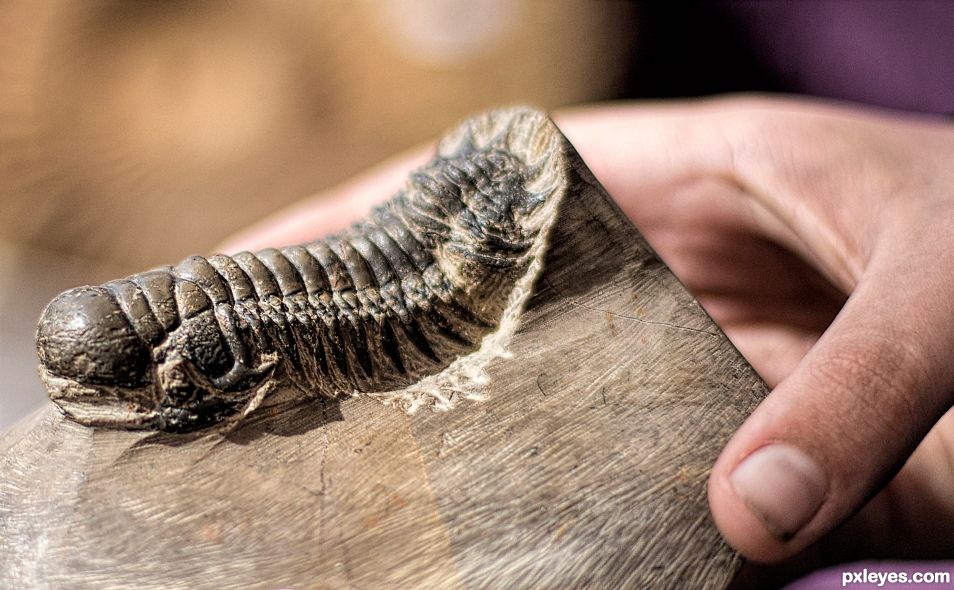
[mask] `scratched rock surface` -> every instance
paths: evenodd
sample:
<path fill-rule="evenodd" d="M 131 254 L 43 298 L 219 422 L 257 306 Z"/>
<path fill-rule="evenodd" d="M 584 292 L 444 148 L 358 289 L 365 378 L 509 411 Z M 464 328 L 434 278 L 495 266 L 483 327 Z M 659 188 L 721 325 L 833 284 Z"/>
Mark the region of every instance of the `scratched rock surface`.
<path fill-rule="evenodd" d="M 722 541 L 706 509 L 705 480 L 721 446 L 767 392 L 765 385 L 611 201 L 567 141 L 561 140 L 569 189 L 557 211 L 541 273 L 509 345 L 510 354 L 490 361 L 481 401 L 459 399 L 451 411 L 423 408 L 411 415 L 367 397 L 303 401 L 289 391 L 273 395 L 235 429 L 224 433 L 172 434 L 95 429 L 69 422 L 51 404 L 0 438 L 0 586 L 51 588 L 610 588 L 724 588 L 738 568 L 739 558 Z"/>

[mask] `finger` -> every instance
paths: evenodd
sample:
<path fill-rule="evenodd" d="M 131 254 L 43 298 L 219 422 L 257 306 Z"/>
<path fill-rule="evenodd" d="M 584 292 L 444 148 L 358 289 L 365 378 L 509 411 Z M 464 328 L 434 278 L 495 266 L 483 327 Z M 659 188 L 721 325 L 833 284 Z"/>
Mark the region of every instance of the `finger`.
<path fill-rule="evenodd" d="M 666 199 L 648 198 L 659 189 L 686 185 L 689 179 L 706 179 L 722 176 L 731 165 L 725 145 L 725 139 L 711 118 L 721 110 L 719 99 L 681 103 L 621 103 L 565 109 L 555 114 L 555 121 L 602 184 L 630 217 L 640 223 L 652 225 L 656 217 L 663 218 L 673 203 L 668 194 Z M 683 212 L 688 214 L 691 203 L 683 200 Z"/>
<path fill-rule="evenodd" d="M 327 190 L 280 211 L 256 224 L 228 238 L 215 249 L 227 253 L 288 245 L 312 240 L 341 229 L 366 216 L 372 207 L 392 196 L 402 187 L 410 171 L 426 162 L 433 150 L 432 144 L 411 149 L 340 185 Z"/>
<path fill-rule="evenodd" d="M 790 376 L 775 389 L 730 441 L 715 465 L 709 484 L 709 501 L 715 521 L 730 544 L 755 561 L 777 561 L 791 556 L 810 545 L 864 505 L 897 471 L 931 427 L 951 405 L 954 370 L 946 357 L 954 344 L 954 305 L 946 294 L 953 288 L 954 258 L 939 259 L 926 252 L 920 257 L 916 254 L 877 256 L 839 316 Z M 896 252 L 916 252 L 915 247 L 900 240 Z"/>
<path fill-rule="evenodd" d="M 789 374 L 830 323 L 846 298 L 817 272 L 809 271 L 803 259 L 792 252 L 800 243 L 759 198 L 744 189 L 731 154 L 737 151 L 730 138 L 736 138 L 740 121 L 752 120 L 751 108 L 766 108 L 761 102 L 746 98 L 739 100 L 721 98 L 679 103 L 629 103 L 572 109 L 558 113 L 555 119 L 602 183 L 659 254 L 771 386 Z"/>
<path fill-rule="evenodd" d="M 833 325 L 746 423 L 723 452 L 710 480 L 710 503 L 716 521 L 726 538 L 748 557 L 764 561 L 781 560 L 801 550 L 862 506 L 895 472 L 949 404 L 954 383 L 945 354 L 954 343 L 954 313 L 949 296 L 954 265 L 924 252 L 919 261 L 910 235 L 881 236 L 879 242 L 904 255 L 892 261 L 860 247 L 890 215 L 869 201 L 878 181 L 838 184 L 842 179 L 868 179 L 890 161 L 878 150 L 859 163 L 857 146 L 844 139 L 858 129 L 833 130 L 831 139 L 840 139 L 834 165 L 828 149 L 818 149 L 820 136 L 844 115 L 834 109 L 794 104 L 777 112 L 756 101 L 720 115 L 715 100 L 678 110 L 676 121 L 660 108 L 648 118 L 617 113 L 611 120 L 600 120 L 600 113 L 582 113 L 597 123 L 567 132 L 604 184 L 654 244 L 653 228 L 675 214 L 689 220 L 685 208 L 769 238 L 815 262 L 828 279 L 854 294 Z M 694 202 L 684 194 L 711 195 L 713 190 L 685 190 L 715 177 L 740 186 L 735 207 L 706 198 Z M 951 232 L 940 223 L 932 231 L 922 219 L 908 224 L 892 218 L 894 228 L 920 227 L 919 233 L 942 239 Z M 599 143 L 598 127 L 630 137 L 625 149 Z M 588 145 L 600 156 L 588 159 Z"/>

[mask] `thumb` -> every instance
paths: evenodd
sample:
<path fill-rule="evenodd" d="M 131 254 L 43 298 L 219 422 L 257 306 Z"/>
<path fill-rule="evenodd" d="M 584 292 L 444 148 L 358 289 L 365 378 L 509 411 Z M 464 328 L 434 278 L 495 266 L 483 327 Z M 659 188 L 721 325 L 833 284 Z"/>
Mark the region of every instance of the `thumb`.
<path fill-rule="evenodd" d="M 908 256 L 906 260 L 873 262 L 838 317 L 789 377 L 777 386 L 727 445 L 713 469 L 708 490 L 712 515 L 727 541 L 751 560 L 766 562 L 782 560 L 804 549 L 862 507 L 898 470 L 923 437 L 951 405 L 952 371 L 947 355 L 954 343 L 954 310 L 950 299 L 951 263 L 935 259 L 912 260 L 911 249 L 896 248 Z"/>

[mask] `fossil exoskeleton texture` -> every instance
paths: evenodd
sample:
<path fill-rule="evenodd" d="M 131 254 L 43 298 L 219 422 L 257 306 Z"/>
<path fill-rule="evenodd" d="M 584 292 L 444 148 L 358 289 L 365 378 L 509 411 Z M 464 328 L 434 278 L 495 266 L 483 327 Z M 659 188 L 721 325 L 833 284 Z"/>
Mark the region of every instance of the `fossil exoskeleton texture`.
<path fill-rule="evenodd" d="M 96 286 L 77 287 L 60 295 L 47 306 L 36 330 L 40 372 L 53 400 L 67 416 L 85 425 L 182 431 L 206 427 L 248 413 L 277 385 L 293 386 L 305 394 L 335 397 L 394 389 L 440 371 L 458 357 L 478 350 L 484 337 L 498 328 L 516 283 L 527 275 L 563 187 L 559 151 L 533 144 L 546 117 L 529 110 L 499 129 L 470 127 L 443 142 L 430 163 L 413 173 L 402 191 L 358 223 L 336 235 L 301 245 L 231 255 L 192 256 L 177 264 Z"/>
<path fill-rule="evenodd" d="M 708 514 L 705 480 L 724 444 L 767 392 L 767 387 L 611 199 L 568 140 L 545 115 L 517 109 L 480 114 L 443 140 L 433 161 L 410 178 L 404 190 L 358 225 L 317 243 L 250 254 L 189 259 L 174 267 L 68 293 L 52 303 L 38 331 L 42 370 L 60 410 L 50 404 L 0 439 L 0 587 L 270 588 L 725 588 L 741 560 L 723 541 Z M 377 400 L 442 405 L 438 393 L 457 403 L 473 392 L 484 400 L 452 411 L 405 412 L 383 407 Z M 187 436 L 139 429 L 187 430 L 211 426 Z M 87 428 L 66 417 L 116 428 Z"/>

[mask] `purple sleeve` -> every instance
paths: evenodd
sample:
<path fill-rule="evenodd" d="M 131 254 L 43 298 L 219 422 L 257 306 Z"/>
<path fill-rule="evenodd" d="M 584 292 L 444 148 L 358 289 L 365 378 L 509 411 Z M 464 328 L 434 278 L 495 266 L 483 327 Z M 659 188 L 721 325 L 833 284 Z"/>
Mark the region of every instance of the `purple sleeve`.
<path fill-rule="evenodd" d="M 793 92 L 861 102 L 896 109 L 954 115 L 954 1 L 871 0 L 864 2 L 825 0 L 808 2 L 726 2 L 720 6 L 726 17 L 762 66 L 771 71 L 784 89 Z"/>
<path fill-rule="evenodd" d="M 931 561 L 909 562 L 892 562 L 868 561 L 845 564 L 817 571 L 787 586 L 784 590 L 826 590 L 838 588 L 846 588 L 854 590 L 885 589 L 893 590 L 915 588 L 954 588 L 954 562 Z"/>

